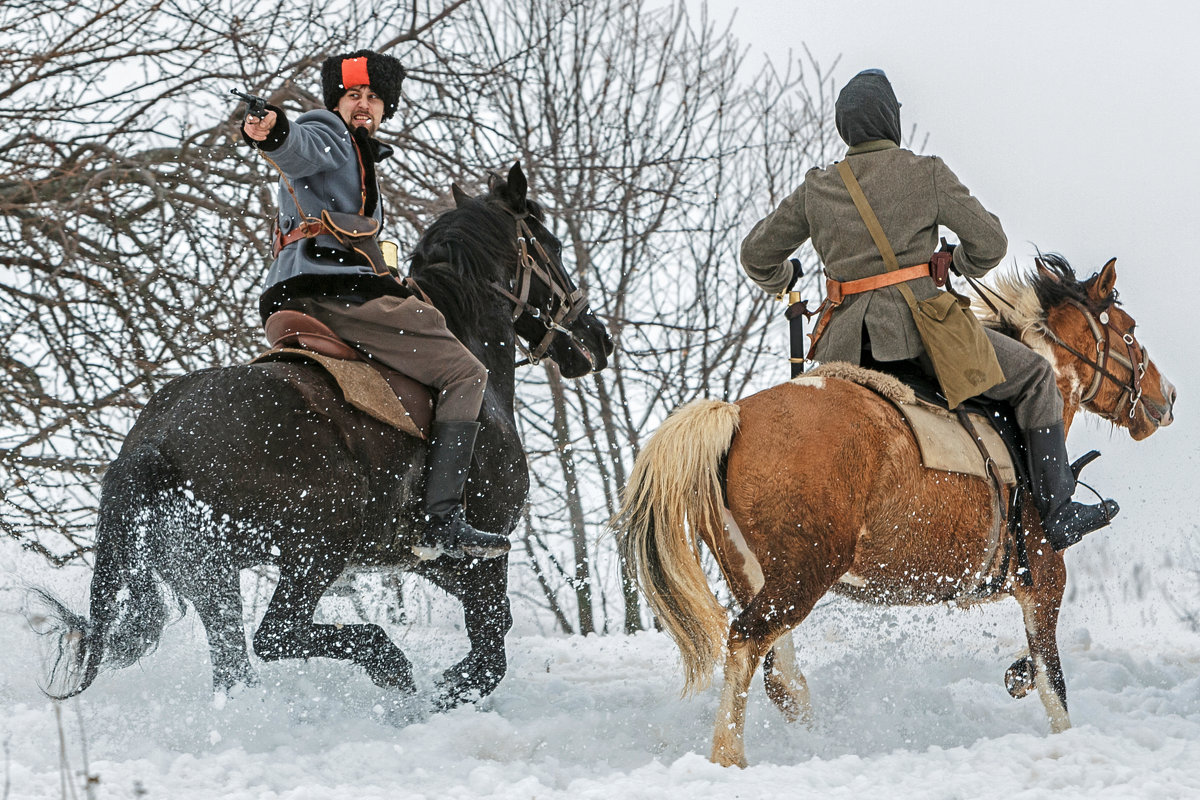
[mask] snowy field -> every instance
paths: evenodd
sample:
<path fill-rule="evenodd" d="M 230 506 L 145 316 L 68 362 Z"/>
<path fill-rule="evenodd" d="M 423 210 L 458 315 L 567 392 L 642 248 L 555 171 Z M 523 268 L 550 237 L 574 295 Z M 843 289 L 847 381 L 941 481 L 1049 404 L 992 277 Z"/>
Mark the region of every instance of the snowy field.
<path fill-rule="evenodd" d="M 5 570 L 0 600 L 1 732 L 5 756 L 4 798 L 266 798 L 352 800 L 363 798 L 939 798 L 1200 798 L 1200 640 L 1165 603 L 1168 596 L 1197 600 L 1195 573 L 1179 568 L 1151 591 L 1120 605 L 1082 585 L 1068 603 L 1059 632 L 1075 729 L 1052 737 L 1037 697 L 1012 700 L 1002 686 L 1002 673 L 1023 646 L 1019 614 L 1013 601 L 967 612 L 945 609 L 873 609 L 838 600 L 824 600 L 794 636 L 810 684 L 817 721 L 812 729 L 786 724 L 755 682 L 747 719 L 748 770 L 721 769 L 706 761 L 718 687 L 682 700 L 674 646 L 662 635 L 568 637 L 543 635 L 521 612 L 509 640 L 511 672 L 494 694 L 476 706 L 433 715 L 421 697 L 402 698 L 377 688 L 356 668 L 327 660 L 258 664 L 262 684 L 222 703 L 213 703 L 203 632 L 192 613 L 168 628 L 158 651 L 126 671 L 104 673 L 85 694 L 56 708 L 37 691 L 37 643 L 16 611 L 18 571 Z M 412 625 L 388 629 L 413 661 L 423 687 L 466 651 L 452 603 L 432 603 Z M 48 577 L 72 602 L 80 601 L 85 575 L 76 571 Z M 336 598 L 321 609 L 327 621 L 351 612 Z"/>

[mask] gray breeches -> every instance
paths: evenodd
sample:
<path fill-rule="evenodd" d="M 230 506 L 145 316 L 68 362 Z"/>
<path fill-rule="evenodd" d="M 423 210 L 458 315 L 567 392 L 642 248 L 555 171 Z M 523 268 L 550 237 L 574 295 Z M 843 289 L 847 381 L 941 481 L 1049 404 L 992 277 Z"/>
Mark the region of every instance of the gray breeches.
<path fill-rule="evenodd" d="M 983 393 L 985 397 L 1009 402 L 1014 408 L 1018 423 L 1023 430 L 1045 428 L 1063 422 L 1063 399 L 1057 387 L 1054 371 L 1048 361 L 1025 345 L 1009 337 L 990 329 L 985 330 L 995 350 L 997 359 L 1007 380 Z"/>

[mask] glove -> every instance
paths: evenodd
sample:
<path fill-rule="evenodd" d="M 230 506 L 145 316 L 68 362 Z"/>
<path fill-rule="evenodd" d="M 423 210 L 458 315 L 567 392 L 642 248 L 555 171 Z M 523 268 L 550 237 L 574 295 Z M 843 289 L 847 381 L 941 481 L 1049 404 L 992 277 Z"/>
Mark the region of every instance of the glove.
<path fill-rule="evenodd" d="M 795 258 L 792 258 L 787 261 L 791 265 L 792 271 L 792 276 L 787 286 L 787 291 L 791 292 L 799 279 L 803 274 L 803 266 L 799 259 Z"/>
<path fill-rule="evenodd" d="M 961 277 L 961 274 L 954 264 L 953 258 L 953 254 L 958 245 L 958 244 L 948 243 L 944 237 L 942 237 L 939 252 L 947 253 L 950 257 L 949 262 L 949 270 L 957 276 Z"/>

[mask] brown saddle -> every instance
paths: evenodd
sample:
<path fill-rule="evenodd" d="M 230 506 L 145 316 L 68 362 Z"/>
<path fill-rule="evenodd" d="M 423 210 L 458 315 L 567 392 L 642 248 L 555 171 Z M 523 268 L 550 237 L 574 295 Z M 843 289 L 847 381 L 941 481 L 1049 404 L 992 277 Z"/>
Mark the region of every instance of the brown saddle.
<path fill-rule="evenodd" d="M 363 356 L 360 352 L 342 340 L 327 326 L 314 317 L 297 310 L 284 309 L 270 315 L 263 326 L 272 348 L 293 348 L 310 351 L 329 358 L 361 362 L 372 366 L 386 382 L 420 431 L 427 436 L 433 416 L 433 396 L 430 388 L 410 377 Z"/>

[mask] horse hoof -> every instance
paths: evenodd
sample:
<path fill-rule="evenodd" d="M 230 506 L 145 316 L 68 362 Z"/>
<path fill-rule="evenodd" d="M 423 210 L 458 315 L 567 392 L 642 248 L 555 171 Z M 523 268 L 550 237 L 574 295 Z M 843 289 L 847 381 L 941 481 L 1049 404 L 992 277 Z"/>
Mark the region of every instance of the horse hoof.
<path fill-rule="evenodd" d="M 412 679 L 411 672 L 404 674 L 387 674 L 371 675 L 372 682 L 381 688 L 406 692 L 411 692 L 415 691 L 415 685 Z"/>
<path fill-rule="evenodd" d="M 1033 660 L 1029 655 L 1014 662 L 1006 671 L 1004 679 L 1007 691 L 1014 698 L 1019 699 L 1027 695 L 1035 686 L 1035 668 Z"/>

